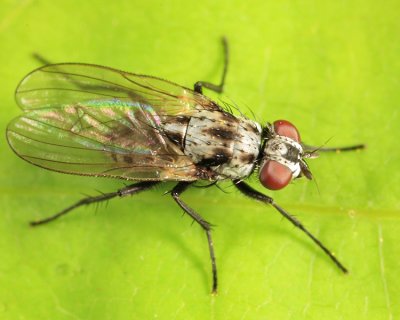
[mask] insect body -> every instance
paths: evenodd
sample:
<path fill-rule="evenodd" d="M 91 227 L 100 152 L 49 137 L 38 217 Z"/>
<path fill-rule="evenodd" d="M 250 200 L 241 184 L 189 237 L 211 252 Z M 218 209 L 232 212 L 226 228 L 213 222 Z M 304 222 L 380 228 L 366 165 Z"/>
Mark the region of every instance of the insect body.
<path fill-rule="evenodd" d="M 177 142 L 184 154 L 192 160 L 198 167 L 202 167 L 199 177 L 203 179 L 210 180 L 240 179 L 248 176 L 254 170 L 255 162 L 259 154 L 261 142 L 261 127 L 256 123 L 246 119 L 239 119 L 224 111 L 218 110 L 209 111 L 205 110 L 201 110 L 192 116 L 181 122 L 176 121 L 163 127 L 165 134 Z"/>
<path fill-rule="evenodd" d="M 7 130 L 7 139 L 12 149 L 23 159 L 40 167 L 69 174 L 99 176 L 140 181 L 117 191 L 83 199 L 54 215 L 30 224 L 39 225 L 51 221 L 80 206 L 138 193 L 151 188 L 164 181 L 177 181 L 176 185 L 170 193 L 179 206 L 203 228 L 207 236 L 212 266 L 213 278 L 212 291 L 217 292 L 217 271 L 210 224 L 184 202 L 179 196 L 190 186 L 200 180 L 215 182 L 229 179 L 245 195 L 271 205 L 285 217 L 309 236 L 332 260 L 343 272 L 347 271 L 334 255 L 295 218 L 275 203 L 273 199 L 253 189 L 243 181 L 259 168 L 260 183 L 267 188 L 275 190 L 283 188 L 291 181 L 303 175 L 311 180 L 311 174 L 304 159 L 315 157 L 313 149 L 302 144 L 297 129 L 288 121 L 280 120 L 262 127 L 257 123 L 244 117 L 236 117 L 202 94 L 203 87 L 219 92 L 223 89 L 227 66 L 227 44 L 224 40 L 225 56 L 225 66 L 220 86 L 198 81 L 192 90 L 155 77 L 134 74 L 96 65 L 67 63 L 44 66 L 28 74 L 17 87 L 16 98 L 24 113 L 9 123 Z M 341 149 L 350 150 L 363 148 L 359 145 Z"/>

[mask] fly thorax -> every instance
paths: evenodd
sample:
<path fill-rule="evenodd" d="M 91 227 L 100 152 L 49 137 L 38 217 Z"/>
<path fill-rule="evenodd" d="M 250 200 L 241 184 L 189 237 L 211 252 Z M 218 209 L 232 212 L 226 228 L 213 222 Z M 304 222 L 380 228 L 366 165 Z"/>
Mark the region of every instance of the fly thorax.
<path fill-rule="evenodd" d="M 237 137 L 233 147 L 231 160 L 226 164 L 219 168 L 221 174 L 228 176 L 231 178 L 244 178 L 251 174 L 253 170 L 260 151 L 261 139 L 261 126 L 256 122 L 246 119 L 239 118 L 239 121 L 237 129 Z"/>
<path fill-rule="evenodd" d="M 162 120 L 160 126 L 164 134 L 173 142 L 177 145 L 182 152 L 184 150 L 185 138 L 188 127 L 189 121 L 190 121 L 190 117 L 183 115 L 178 115 L 173 117 L 169 116 Z"/>
<path fill-rule="evenodd" d="M 250 174 L 253 168 L 259 152 L 261 137 L 261 130 L 260 126 L 249 120 L 235 117 L 228 113 L 221 111 L 200 110 L 190 118 L 187 129 L 185 139 L 184 153 L 190 157 L 196 164 L 207 167 L 217 174 L 217 179 L 236 178 L 243 178 Z"/>
<path fill-rule="evenodd" d="M 301 171 L 300 163 L 302 158 L 303 150 L 302 145 L 290 138 L 284 136 L 276 135 L 268 140 L 265 145 L 263 160 L 273 160 L 289 168 L 292 173 L 292 177 L 295 178 L 299 176 Z"/>

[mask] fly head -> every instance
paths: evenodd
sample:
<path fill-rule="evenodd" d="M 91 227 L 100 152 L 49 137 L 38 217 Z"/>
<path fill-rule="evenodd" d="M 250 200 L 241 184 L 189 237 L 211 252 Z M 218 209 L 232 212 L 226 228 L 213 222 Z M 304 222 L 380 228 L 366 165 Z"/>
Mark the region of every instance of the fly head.
<path fill-rule="evenodd" d="M 277 120 L 272 125 L 268 123 L 264 130 L 264 137 L 265 141 L 260 169 L 259 179 L 263 186 L 271 190 L 278 190 L 283 188 L 288 185 L 290 181 L 299 177 L 304 176 L 308 179 L 312 179 L 312 175 L 307 164 L 304 159 L 316 157 L 315 153 L 304 152 L 301 142 L 300 135 L 296 127 L 288 121 L 284 120 Z"/>

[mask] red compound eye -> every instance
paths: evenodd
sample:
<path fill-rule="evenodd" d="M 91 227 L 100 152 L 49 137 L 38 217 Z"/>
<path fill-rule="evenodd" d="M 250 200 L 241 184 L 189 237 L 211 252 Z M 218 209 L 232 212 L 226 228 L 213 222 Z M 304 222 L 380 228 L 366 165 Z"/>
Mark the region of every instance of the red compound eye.
<path fill-rule="evenodd" d="M 286 166 L 276 161 L 272 160 L 267 160 L 261 169 L 259 178 L 262 185 L 268 189 L 273 190 L 278 190 L 283 188 L 288 185 L 292 178 L 292 173 L 290 169 Z"/>
<path fill-rule="evenodd" d="M 284 120 L 278 120 L 273 123 L 275 132 L 276 134 L 290 138 L 296 141 L 296 142 L 300 143 L 301 139 L 300 140 L 300 135 L 297 129 L 293 124 L 288 121 Z"/>

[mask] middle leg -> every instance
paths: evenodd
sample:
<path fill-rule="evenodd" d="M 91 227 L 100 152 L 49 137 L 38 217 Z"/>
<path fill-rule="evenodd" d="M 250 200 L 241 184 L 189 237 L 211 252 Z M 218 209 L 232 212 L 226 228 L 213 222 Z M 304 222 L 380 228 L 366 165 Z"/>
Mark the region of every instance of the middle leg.
<path fill-rule="evenodd" d="M 171 192 L 172 196 L 177 203 L 188 215 L 202 227 L 206 234 L 208 242 L 210 256 L 212 267 L 213 280 L 212 289 L 213 294 L 217 293 L 217 271 L 216 262 L 213 243 L 211 235 L 211 224 L 205 220 L 197 213 L 192 209 L 183 201 L 180 199 L 180 195 L 193 183 L 189 182 L 179 182 L 173 189 Z"/>
<path fill-rule="evenodd" d="M 222 93 L 224 88 L 225 80 L 227 72 L 229 60 L 229 52 L 227 39 L 224 37 L 222 38 L 222 42 L 224 53 L 224 64 L 223 71 L 220 82 L 218 85 L 209 82 L 203 81 L 199 81 L 195 83 L 194 87 L 194 91 L 201 94 L 203 93 L 203 87 L 218 93 Z"/>

